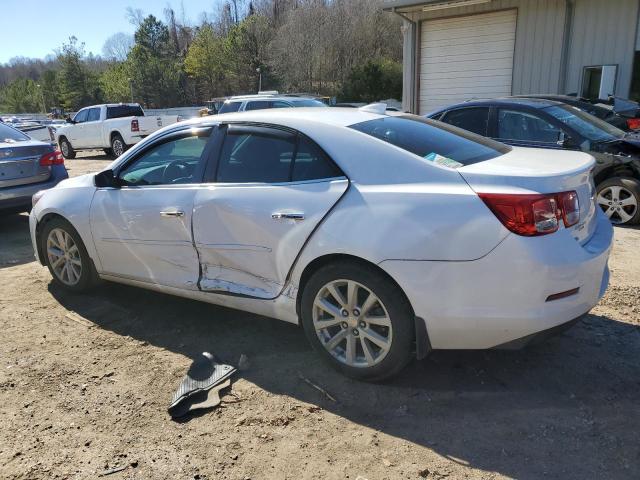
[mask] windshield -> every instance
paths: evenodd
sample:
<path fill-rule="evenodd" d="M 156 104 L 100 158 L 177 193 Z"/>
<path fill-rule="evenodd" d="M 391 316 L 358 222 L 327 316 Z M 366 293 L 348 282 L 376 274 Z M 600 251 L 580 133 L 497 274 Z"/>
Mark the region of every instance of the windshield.
<path fill-rule="evenodd" d="M 302 100 L 297 100 L 293 101 L 293 105 L 296 107 L 327 107 L 327 105 L 320 101 L 313 99 L 304 99 Z"/>
<path fill-rule="evenodd" d="M 453 168 L 459 167 L 495 158 L 510 151 L 510 148 L 503 144 L 469 132 L 440 122 L 411 115 L 386 117 L 355 124 L 350 127 L 401 148 L 417 155 L 428 161 Z"/>
<path fill-rule="evenodd" d="M 27 141 L 31 138 L 16 129 L 0 123 L 0 143 L 10 143 L 23 141 Z"/>
<path fill-rule="evenodd" d="M 242 102 L 225 102 L 219 110 L 219 114 L 234 112 L 237 112 L 240 108 Z"/>
<path fill-rule="evenodd" d="M 577 131 L 580 135 L 593 142 L 605 142 L 617 140 L 623 138 L 625 133 L 621 130 L 608 123 L 569 105 L 554 105 L 544 108 L 545 111 L 564 124 Z"/>

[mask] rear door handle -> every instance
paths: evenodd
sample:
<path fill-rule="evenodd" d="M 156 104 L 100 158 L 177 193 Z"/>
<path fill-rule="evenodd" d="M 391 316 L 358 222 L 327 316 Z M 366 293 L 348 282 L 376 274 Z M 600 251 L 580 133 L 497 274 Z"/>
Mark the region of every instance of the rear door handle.
<path fill-rule="evenodd" d="M 285 212 L 276 212 L 271 215 L 272 219 L 276 220 L 281 219 L 290 219 L 298 221 L 301 221 L 305 219 L 304 213 L 298 212 L 293 213 Z"/>
<path fill-rule="evenodd" d="M 163 217 L 183 217 L 184 215 L 184 211 L 172 210 L 170 211 L 161 211 L 160 214 Z"/>

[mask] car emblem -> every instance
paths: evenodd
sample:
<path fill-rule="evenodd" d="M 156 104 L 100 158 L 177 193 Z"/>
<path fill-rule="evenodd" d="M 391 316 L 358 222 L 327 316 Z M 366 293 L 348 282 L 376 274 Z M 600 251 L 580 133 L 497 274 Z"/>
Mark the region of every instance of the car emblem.
<path fill-rule="evenodd" d="M 5 156 L 11 156 L 13 152 L 11 149 L 7 149 L 9 150 L 5 150 L 4 153 Z"/>

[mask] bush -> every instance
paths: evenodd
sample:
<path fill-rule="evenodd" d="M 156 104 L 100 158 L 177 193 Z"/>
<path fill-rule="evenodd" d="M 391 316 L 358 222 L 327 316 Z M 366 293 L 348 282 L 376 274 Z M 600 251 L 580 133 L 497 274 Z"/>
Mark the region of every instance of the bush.
<path fill-rule="evenodd" d="M 402 67 L 401 63 L 386 59 L 372 60 L 364 64 L 353 69 L 343 86 L 339 95 L 339 101 L 362 102 L 369 103 L 388 98 L 401 99 L 402 95 Z"/>

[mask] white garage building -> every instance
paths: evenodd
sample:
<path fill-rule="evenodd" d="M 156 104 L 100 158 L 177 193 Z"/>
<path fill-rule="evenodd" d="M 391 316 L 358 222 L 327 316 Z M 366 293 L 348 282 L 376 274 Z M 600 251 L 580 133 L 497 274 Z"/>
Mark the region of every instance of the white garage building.
<path fill-rule="evenodd" d="M 632 98 L 640 95 L 640 69 L 638 21 L 640 0 L 447 0 L 384 0 L 384 9 L 403 17 L 404 52 L 403 109 L 422 114 L 441 106 L 475 98 L 488 98 L 508 95 L 544 93 L 577 93 L 583 96 L 604 98 L 611 94 Z"/>

